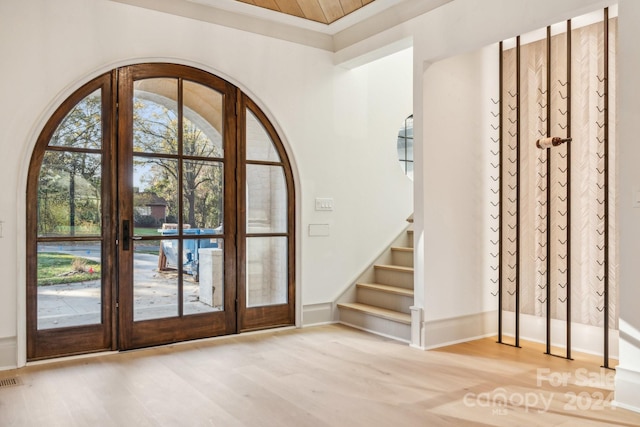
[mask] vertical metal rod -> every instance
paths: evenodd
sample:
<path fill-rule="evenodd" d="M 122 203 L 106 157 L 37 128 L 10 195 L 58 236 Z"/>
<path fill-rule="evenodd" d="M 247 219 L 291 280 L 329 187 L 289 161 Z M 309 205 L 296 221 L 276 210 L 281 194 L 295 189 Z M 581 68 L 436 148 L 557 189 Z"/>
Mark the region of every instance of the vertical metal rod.
<path fill-rule="evenodd" d="M 551 354 L 551 149 L 547 147 L 546 152 L 546 354 Z M 546 80 L 546 136 L 551 138 L 551 27 L 548 25 L 546 36 Z"/>
<path fill-rule="evenodd" d="M 503 229 L 502 225 L 503 217 L 503 175 L 502 171 L 503 165 L 503 151 L 504 146 L 503 139 L 503 55 L 503 42 L 499 42 L 499 146 L 499 223 L 499 227 L 498 274 L 498 343 L 502 343 L 503 331 L 502 327 L 503 285 L 502 259 L 503 253 Z"/>
<path fill-rule="evenodd" d="M 571 268 L 571 172 L 571 161 L 572 144 L 568 142 L 567 147 L 566 167 L 567 171 L 566 201 L 567 205 L 566 226 L 566 239 L 567 243 L 566 250 L 566 311 L 566 358 L 571 360 Z M 571 139 L 571 88 L 572 60 L 572 29 L 571 20 L 567 20 L 567 75 L 566 86 L 567 90 L 566 99 L 566 106 L 567 110 L 566 119 L 566 137 Z"/>
<path fill-rule="evenodd" d="M 609 92 L 609 35 L 608 8 L 604 8 L 604 13 L 604 111 L 605 115 L 604 120 L 604 311 L 604 367 L 609 369 L 609 193 Z"/>
<path fill-rule="evenodd" d="M 521 113 L 520 96 L 520 70 L 521 66 L 520 61 L 520 36 L 517 36 L 516 41 L 516 130 L 516 175 L 517 179 L 516 190 L 516 249 L 515 296 L 515 346 L 519 347 L 520 332 L 519 328 L 520 324 L 519 314 L 520 302 L 520 223 L 520 183 L 521 179 L 520 172 L 520 117 Z"/>

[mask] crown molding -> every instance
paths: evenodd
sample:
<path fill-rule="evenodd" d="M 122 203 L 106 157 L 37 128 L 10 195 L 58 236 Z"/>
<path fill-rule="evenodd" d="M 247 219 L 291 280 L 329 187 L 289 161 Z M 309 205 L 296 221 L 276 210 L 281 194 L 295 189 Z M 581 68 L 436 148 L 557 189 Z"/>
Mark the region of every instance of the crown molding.
<path fill-rule="evenodd" d="M 305 45 L 334 53 L 422 14 L 426 13 L 453 0 L 376 0 L 363 7 L 328 25 L 284 14 L 233 0 L 108 0 L 114 2 L 148 9 L 249 32 Z"/>

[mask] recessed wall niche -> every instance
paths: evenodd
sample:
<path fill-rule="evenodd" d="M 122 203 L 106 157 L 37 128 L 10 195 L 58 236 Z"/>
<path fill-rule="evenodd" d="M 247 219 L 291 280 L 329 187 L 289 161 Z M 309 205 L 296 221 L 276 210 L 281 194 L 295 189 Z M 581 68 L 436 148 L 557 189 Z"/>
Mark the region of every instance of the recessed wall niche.
<path fill-rule="evenodd" d="M 616 175 L 615 124 L 617 11 L 605 9 L 502 42 L 499 46 L 500 76 L 499 99 L 493 98 L 499 125 L 495 127 L 497 148 L 491 151 L 499 203 L 492 203 L 498 227 L 492 224 L 497 249 L 494 253 L 499 317 L 499 342 L 519 346 L 520 329 L 545 327 L 540 335 L 546 340 L 548 353 L 571 358 L 572 338 L 598 330 L 602 332 L 602 351 L 608 368 L 610 343 L 617 344 L 618 312 L 617 272 L 618 268 L 615 201 Z M 559 137 L 570 141 L 548 149 L 537 148 L 536 141 L 547 137 Z"/>

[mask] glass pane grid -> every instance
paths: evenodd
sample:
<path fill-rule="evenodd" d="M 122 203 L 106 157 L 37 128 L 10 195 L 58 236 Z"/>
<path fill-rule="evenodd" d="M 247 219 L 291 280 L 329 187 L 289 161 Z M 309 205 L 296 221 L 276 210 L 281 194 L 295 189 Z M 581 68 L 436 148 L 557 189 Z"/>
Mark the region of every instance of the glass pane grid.
<path fill-rule="evenodd" d="M 102 270 L 101 241 L 88 241 L 80 242 L 62 241 L 60 242 L 45 242 L 38 244 L 37 253 L 37 326 L 39 330 L 46 329 L 97 324 L 102 323 Z"/>
<path fill-rule="evenodd" d="M 224 310 L 224 235 L 223 231 L 224 181 L 224 96 L 209 87 L 180 78 L 152 78 L 134 81 L 134 142 L 134 235 L 142 237 L 132 242 L 134 322 Z M 101 91 L 97 90 L 75 107 L 67 121 L 67 129 L 59 127 L 50 143 L 50 168 L 69 173 L 70 178 L 58 181 L 58 194 L 52 194 L 48 176 L 41 176 L 38 214 L 42 205 L 47 205 L 46 215 L 56 222 L 47 223 L 45 216 L 38 216 L 38 226 L 48 226 L 46 233 L 38 236 L 38 286 L 38 308 L 62 311 L 67 301 L 57 307 L 51 304 L 51 292 L 55 284 L 39 282 L 47 277 L 41 273 L 49 257 L 47 250 L 60 255 L 84 251 L 84 255 L 72 258 L 69 276 L 86 273 L 91 275 L 80 282 L 92 282 L 94 295 L 81 297 L 99 308 L 90 310 L 66 324 L 50 322 L 38 313 L 38 329 L 102 323 L 102 254 L 98 252 L 102 246 L 102 133 L 101 124 L 89 121 L 102 118 Z M 253 194 L 247 196 L 248 224 L 246 263 L 249 306 L 286 304 L 288 300 L 289 201 L 285 166 L 266 126 L 252 111 L 247 110 L 247 164 L 254 169 Z M 68 196 L 67 202 L 53 208 L 51 203 L 55 195 L 61 200 Z M 72 130 L 81 130 L 85 137 L 75 139 Z M 76 165 L 85 167 L 76 178 Z M 93 199 L 87 196 L 91 191 L 99 195 Z M 76 283 L 67 278 L 64 286 Z M 66 299 L 77 297 L 67 292 Z"/>
<path fill-rule="evenodd" d="M 159 236 L 165 234 L 166 224 L 177 223 L 177 219 L 179 201 L 177 193 L 178 183 L 178 168 L 179 162 L 176 160 L 157 157 L 145 157 L 133 156 L 133 204 L 134 234 L 138 236 Z"/>
<path fill-rule="evenodd" d="M 101 89 L 97 89 L 78 103 L 65 117 L 59 125 L 49 141 L 49 146 L 58 146 L 62 147 L 91 149 L 100 150 L 102 146 L 102 102 Z"/>
<path fill-rule="evenodd" d="M 102 232 L 102 155 L 78 152 L 48 150 L 43 157 L 38 183 L 38 236 L 100 236 Z"/>
<path fill-rule="evenodd" d="M 133 139 L 134 151 L 161 154 L 177 154 L 178 130 L 178 80 L 171 78 L 153 78 L 135 81 L 134 86 L 133 113 Z"/>
<path fill-rule="evenodd" d="M 186 315 L 204 313 L 224 310 L 224 258 L 223 243 L 221 239 L 190 239 L 184 241 L 183 260 L 184 264 L 183 285 L 183 313 Z"/>
<path fill-rule="evenodd" d="M 134 242 L 133 266 L 134 270 L 133 275 L 134 321 L 138 321 L 178 316 L 178 269 L 179 240 L 146 240 Z"/>
<path fill-rule="evenodd" d="M 206 161 L 183 161 L 182 182 L 183 190 L 182 201 L 183 205 L 182 218 L 184 224 L 190 227 L 183 229 L 183 234 L 211 234 L 222 233 L 224 200 L 224 169 L 222 163 Z"/>
<path fill-rule="evenodd" d="M 249 160 L 256 160 L 278 162 L 282 161 L 276 149 L 270 136 L 262 124 L 251 110 L 246 109 L 246 158 Z"/>
<path fill-rule="evenodd" d="M 288 302 L 288 237 L 252 237 L 247 239 L 246 288 L 246 307 L 252 307 L 284 304 Z"/>
<path fill-rule="evenodd" d="M 278 166 L 254 165 L 247 165 L 246 169 L 247 193 L 247 233 L 263 233 L 286 232 L 288 228 L 288 198 L 286 182 L 284 174 L 284 168 Z"/>

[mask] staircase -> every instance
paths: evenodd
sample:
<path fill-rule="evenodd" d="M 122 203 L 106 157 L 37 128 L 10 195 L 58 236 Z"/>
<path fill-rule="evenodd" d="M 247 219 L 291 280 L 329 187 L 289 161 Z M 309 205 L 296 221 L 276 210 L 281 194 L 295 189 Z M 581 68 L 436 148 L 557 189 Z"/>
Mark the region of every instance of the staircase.
<path fill-rule="evenodd" d="M 339 309 L 339 322 L 343 324 L 402 341 L 410 342 L 411 333 L 411 322 L 410 307 L 414 304 L 413 263 L 413 230 L 408 228 L 380 258 L 372 267 L 369 274 L 364 274 L 361 279 L 355 285 L 355 292 L 350 293 L 348 299 L 354 301 L 339 301 L 337 305 Z M 408 221 L 413 222 L 411 216 Z"/>

